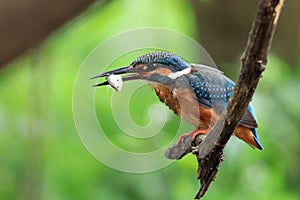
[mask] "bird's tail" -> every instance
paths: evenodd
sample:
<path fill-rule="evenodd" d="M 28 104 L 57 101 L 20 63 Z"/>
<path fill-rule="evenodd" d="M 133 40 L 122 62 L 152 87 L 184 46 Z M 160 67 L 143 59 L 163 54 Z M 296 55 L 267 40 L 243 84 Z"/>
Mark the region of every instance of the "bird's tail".
<path fill-rule="evenodd" d="M 257 145 L 256 147 L 261 150 L 265 149 L 264 148 L 261 143 L 259 139 L 259 137 L 257 133 L 256 128 L 252 128 L 251 131 L 253 135 L 253 137 Z"/>
<path fill-rule="evenodd" d="M 242 126 L 238 126 L 235 130 L 234 132 L 235 136 L 236 136 L 240 139 L 244 141 L 248 144 L 253 147 L 255 147 L 260 150 L 262 150 L 264 149 L 260 141 L 257 133 L 255 128 L 250 129 L 246 127 Z"/>

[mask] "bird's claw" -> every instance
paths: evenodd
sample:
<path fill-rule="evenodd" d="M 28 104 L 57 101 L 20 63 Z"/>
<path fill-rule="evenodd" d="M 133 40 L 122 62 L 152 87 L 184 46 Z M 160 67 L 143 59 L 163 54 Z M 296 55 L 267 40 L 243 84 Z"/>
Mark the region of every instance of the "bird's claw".
<path fill-rule="evenodd" d="M 178 143 L 180 143 L 184 140 L 183 139 L 189 136 L 191 137 L 191 140 L 192 142 L 195 141 L 195 140 L 199 135 L 206 135 L 209 130 L 209 128 L 201 130 L 196 129 L 189 133 L 185 133 L 180 136 L 178 140 Z M 202 140 L 202 136 L 201 137 Z"/>
<path fill-rule="evenodd" d="M 199 145 L 197 146 L 193 146 L 192 149 L 191 153 L 194 154 L 196 154 L 196 156 L 199 152 Z"/>

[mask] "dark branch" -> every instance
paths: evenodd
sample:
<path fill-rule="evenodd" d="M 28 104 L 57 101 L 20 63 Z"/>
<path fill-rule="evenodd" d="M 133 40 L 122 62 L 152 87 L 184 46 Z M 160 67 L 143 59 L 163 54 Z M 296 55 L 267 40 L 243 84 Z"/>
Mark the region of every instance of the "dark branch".
<path fill-rule="evenodd" d="M 165 153 L 165 156 L 169 159 L 180 159 L 187 154 L 193 152 L 194 148 L 196 147 L 205 139 L 206 135 L 198 135 L 192 142 L 192 139 L 190 135 L 186 136 L 188 137 L 183 137 L 181 141 L 168 148 Z"/>
<path fill-rule="evenodd" d="M 198 152 L 197 156 L 198 160 L 198 179 L 200 179 L 201 187 L 195 198 L 200 199 L 205 193 L 214 179 L 218 171 L 218 167 L 223 160 L 223 149 L 230 138 L 235 128 L 243 116 L 249 103 L 251 100 L 256 88 L 262 73 L 265 69 L 267 61 L 267 57 L 280 13 L 284 0 L 261 0 L 258 5 L 257 13 L 253 22 L 244 54 L 242 58 L 242 66 L 238 80 L 232 96 L 229 101 L 227 106 L 216 123 L 204 139 L 197 148 Z M 174 158 L 178 159 L 185 155 L 192 147 L 188 148 L 186 141 L 175 145 L 169 149 L 167 155 L 174 155 L 171 153 L 177 151 Z"/>

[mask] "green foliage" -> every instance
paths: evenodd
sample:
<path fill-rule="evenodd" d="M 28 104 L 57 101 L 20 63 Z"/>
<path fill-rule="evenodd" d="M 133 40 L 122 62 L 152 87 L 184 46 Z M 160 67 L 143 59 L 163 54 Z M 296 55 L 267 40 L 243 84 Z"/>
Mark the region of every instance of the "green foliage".
<path fill-rule="evenodd" d="M 140 27 L 153 26 L 171 28 L 191 36 L 195 35 L 194 17 L 190 6 L 187 1 L 171 0 L 160 1 L 159 6 L 157 1 L 134 1 L 113 1 L 104 5 L 95 5 L 82 15 L 60 29 L 34 52 L 30 52 L 1 71 L 0 86 L 1 94 L 0 105 L 0 199 L 116 199 L 120 200 L 145 199 L 192 199 L 198 188 L 196 159 L 190 155 L 159 171 L 143 174 L 130 174 L 119 172 L 103 165 L 91 156 L 83 146 L 77 134 L 72 115 L 72 91 L 77 72 L 84 59 L 98 43 L 113 35 L 125 30 Z M 299 89 L 300 71 L 289 67 L 280 57 L 272 55 L 253 101 L 259 120 L 259 131 L 265 150 L 260 152 L 250 148 L 236 138 L 232 138 L 226 149 L 226 158 L 215 181 L 204 199 L 258 199 L 280 199 L 291 200 L 298 199 L 300 192 L 299 187 L 300 173 L 299 169 L 300 135 L 300 107 L 298 101 L 300 97 Z M 171 112 L 167 113 L 170 117 L 161 134 L 148 140 L 129 138 L 120 131 L 113 120 L 108 107 L 112 93 L 103 88 L 96 92 L 96 109 L 98 118 L 108 133 L 108 137 L 119 147 L 133 152 L 145 152 L 158 149 L 168 144 L 178 128 L 179 119 Z M 147 112 L 151 106 L 160 103 L 152 90 L 146 86 L 133 95 L 129 107 L 133 120 L 143 127 L 151 122 Z M 125 62 L 116 61 L 112 66 L 116 67 Z M 185 131 L 191 131 L 192 127 L 186 126 Z M 126 60 L 126 65 L 132 60 Z M 160 11 L 161 15 L 154 14 Z M 109 110 L 103 112 L 104 108 Z"/>

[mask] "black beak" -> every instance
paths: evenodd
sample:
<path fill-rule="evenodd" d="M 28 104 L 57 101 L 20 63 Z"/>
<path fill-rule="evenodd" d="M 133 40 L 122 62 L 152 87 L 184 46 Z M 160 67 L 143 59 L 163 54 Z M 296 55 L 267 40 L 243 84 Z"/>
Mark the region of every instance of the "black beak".
<path fill-rule="evenodd" d="M 90 79 L 100 78 L 102 77 L 106 77 L 113 74 L 117 75 L 122 74 L 128 73 L 133 67 L 132 65 L 129 66 L 113 70 L 106 72 L 103 73 L 92 77 Z"/>
<path fill-rule="evenodd" d="M 89 79 L 94 79 L 103 77 L 107 77 L 113 74 L 115 75 L 119 75 L 129 73 L 136 73 L 136 72 L 131 64 L 129 66 L 117 69 L 102 73 L 98 75 L 92 77 Z M 141 77 L 137 74 L 133 74 L 131 75 L 125 76 L 121 79 L 124 81 L 122 82 L 130 80 L 135 80 L 140 78 Z M 107 81 L 101 83 L 93 85 L 92 87 L 96 87 L 100 86 L 109 85 L 109 82 Z"/>

